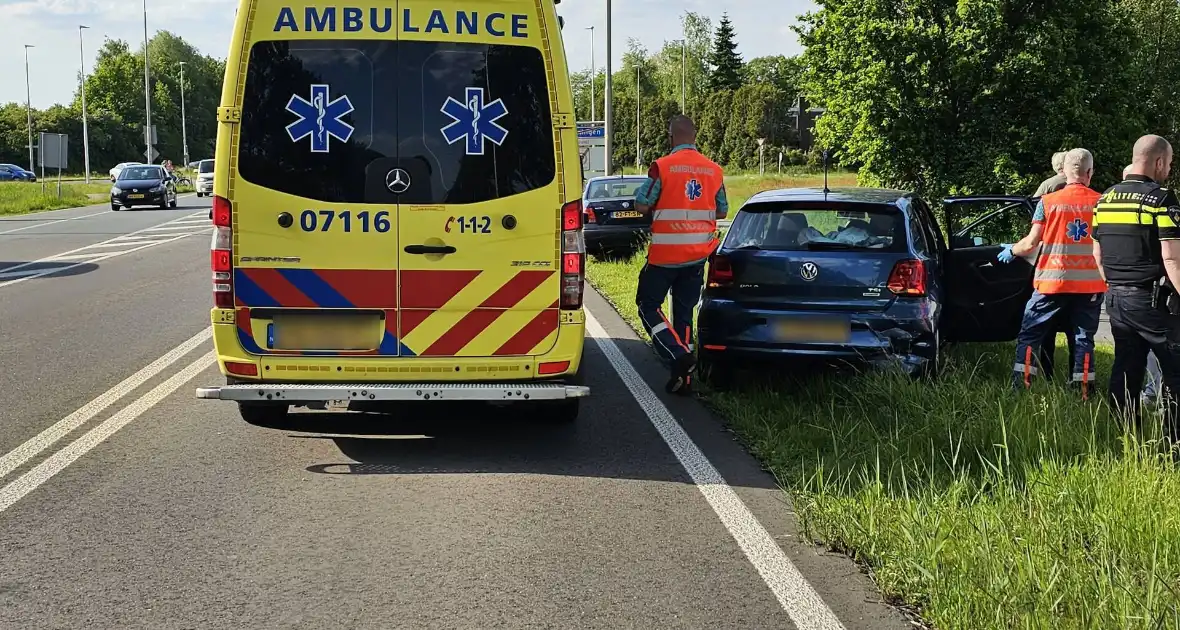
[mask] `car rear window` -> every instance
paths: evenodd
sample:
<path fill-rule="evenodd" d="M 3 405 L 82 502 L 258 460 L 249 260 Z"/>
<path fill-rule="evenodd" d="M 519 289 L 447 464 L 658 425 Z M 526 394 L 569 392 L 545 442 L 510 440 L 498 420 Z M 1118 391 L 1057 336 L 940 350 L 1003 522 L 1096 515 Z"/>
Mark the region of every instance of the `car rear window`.
<path fill-rule="evenodd" d="M 762 203 L 746 204 L 735 217 L 725 241 L 726 248 L 752 248 L 769 250 L 800 251 L 819 249 L 849 249 L 894 252 L 906 251 L 906 229 L 904 216 L 896 206 L 879 204 L 835 204 L 790 202 L 792 203 Z"/>
<path fill-rule="evenodd" d="M 528 47 L 469 43 L 349 40 L 263 41 L 252 46 L 248 65 L 240 134 L 239 171 L 244 179 L 274 190 L 328 202 L 469 204 L 515 195 L 546 186 L 556 178 L 555 153 L 547 76 L 541 50 Z"/>
<path fill-rule="evenodd" d="M 198 169 L 200 173 L 210 173 L 214 171 L 214 162 L 211 160 L 200 161 Z"/>
<path fill-rule="evenodd" d="M 625 179 L 627 180 L 605 181 L 593 181 L 589 184 L 586 197 L 589 199 L 605 199 L 619 197 L 634 197 L 638 189 L 647 180 L 643 179 Z"/>

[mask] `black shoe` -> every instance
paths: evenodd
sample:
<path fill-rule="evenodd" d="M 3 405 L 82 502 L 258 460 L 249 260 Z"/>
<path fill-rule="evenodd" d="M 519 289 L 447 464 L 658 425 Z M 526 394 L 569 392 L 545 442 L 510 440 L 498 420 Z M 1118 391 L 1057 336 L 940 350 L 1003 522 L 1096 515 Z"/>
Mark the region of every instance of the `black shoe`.
<path fill-rule="evenodd" d="M 686 354 L 679 357 L 674 361 L 672 369 L 672 375 L 665 387 L 665 392 L 685 395 L 691 394 L 691 388 L 692 374 L 695 370 L 697 361 L 693 354 Z"/>

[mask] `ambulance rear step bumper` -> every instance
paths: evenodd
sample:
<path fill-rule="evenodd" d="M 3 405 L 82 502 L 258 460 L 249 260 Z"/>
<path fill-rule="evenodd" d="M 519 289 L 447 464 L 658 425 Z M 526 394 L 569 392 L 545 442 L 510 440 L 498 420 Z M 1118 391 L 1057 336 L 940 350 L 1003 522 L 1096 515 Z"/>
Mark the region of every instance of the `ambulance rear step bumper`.
<path fill-rule="evenodd" d="M 546 383 L 536 384 L 434 384 L 243 384 L 197 388 L 196 393 L 198 399 L 264 402 L 287 402 L 294 404 L 313 402 L 378 401 L 494 401 L 505 402 L 545 400 L 559 400 L 589 396 L 589 387 Z"/>

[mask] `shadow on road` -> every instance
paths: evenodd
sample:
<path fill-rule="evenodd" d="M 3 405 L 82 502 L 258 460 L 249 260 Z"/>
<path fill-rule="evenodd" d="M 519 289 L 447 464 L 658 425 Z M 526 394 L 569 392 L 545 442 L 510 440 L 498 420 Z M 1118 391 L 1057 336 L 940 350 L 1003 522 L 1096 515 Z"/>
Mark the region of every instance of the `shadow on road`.
<path fill-rule="evenodd" d="M 0 282 L 17 279 L 32 275 L 37 275 L 41 278 L 77 276 L 97 270 L 99 266 L 93 263 L 85 263 L 81 264 L 71 261 L 29 263 L 22 261 L 0 261 Z"/>

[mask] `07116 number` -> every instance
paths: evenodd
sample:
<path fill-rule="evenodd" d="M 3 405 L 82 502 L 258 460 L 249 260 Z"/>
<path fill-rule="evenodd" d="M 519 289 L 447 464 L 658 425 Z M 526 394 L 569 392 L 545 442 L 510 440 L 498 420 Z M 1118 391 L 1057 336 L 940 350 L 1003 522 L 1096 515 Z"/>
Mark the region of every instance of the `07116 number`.
<path fill-rule="evenodd" d="M 350 210 L 338 212 L 330 210 L 304 210 L 300 216 L 300 227 L 303 231 L 310 232 L 318 231 L 327 232 L 331 230 L 334 225 L 346 232 L 358 231 L 367 233 L 371 230 L 380 233 L 390 232 L 391 226 L 388 211 L 379 211 L 375 213 L 364 211 L 353 214 Z"/>

